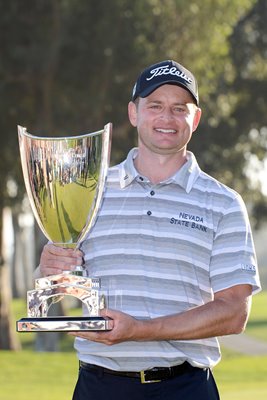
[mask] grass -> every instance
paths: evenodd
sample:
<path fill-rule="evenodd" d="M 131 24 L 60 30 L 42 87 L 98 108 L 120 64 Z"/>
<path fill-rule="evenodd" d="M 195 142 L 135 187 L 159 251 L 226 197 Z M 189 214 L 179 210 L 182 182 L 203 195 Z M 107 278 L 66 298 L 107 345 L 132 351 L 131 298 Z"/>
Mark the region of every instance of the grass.
<path fill-rule="evenodd" d="M 59 352 L 35 352 L 35 345 L 36 333 L 16 333 L 22 345 L 22 351 L 15 352 L 7 351 L 0 351 L 0 358 L 1 371 L 0 376 L 0 400 L 26 400 L 30 399 L 47 400 L 66 400 L 71 399 L 77 376 L 78 370 L 78 362 L 75 351 L 73 349 L 73 339 L 67 335 L 62 333 L 59 345 Z M 16 320 L 26 316 L 26 304 L 24 301 L 15 299 L 12 304 L 13 312 Z M 51 333 L 41 333 L 40 335 L 44 336 L 51 335 Z M 80 315 L 80 309 L 76 313 Z"/>
<path fill-rule="evenodd" d="M 225 356 L 223 351 L 223 359 L 214 370 L 215 377 L 220 393 L 222 400 L 250 400 L 254 398 L 258 400 L 265 400 L 267 397 L 267 356 L 257 357 L 245 356 L 239 355 Z"/>
<path fill-rule="evenodd" d="M 37 353 L 27 350 L 17 353 L 15 352 L 1 351 L 0 400 L 27 400 L 31 399 L 46 400 L 64 400 L 71 399 L 77 375 L 77 367 L 78 365 L 75 353 Z"/>
<path fill-rule="evenodd" d="M 52 353 L 37 353 L 33 351 L 34 334 L 28 333 L 19 333 L 19 337 L 22 343 L 23 351 L 18 352 L 0 351 L 0 358 L 1 371 L 0 378 L 0 400 L 25 400 L 31 398 L 41 400 L 66 400 L 71 399 L 77 376 L 77 362 L 76 355 L 73 349 L 73 339 L 66 335 L 62 336 L 60 352 Z M 267 356 L 245 356 L 222 348 L 222 360 L 214 370 L 214 374 L 218 385 L 222 400 L 251 400 L 252 396 L 258 400 L 265 400 L 267 396 Z M 254 297 L 253 306 L 247 333 L 254 336 L 267 341 L 267 317 L 266 312 L 267 292 L 263 292 Z M 13 303 L 15 313 L 18 318 L 26 315 L 25 304 L 19 300 Z"/>
<path fill-rule="evenodd" d="M 214 370 L 214 374 L 218 385 L 222 400 L 250 400 L 252 396 L 258 400 L 265 400 L 267 397 L 267 356 L 246 356 L 235 353 L 223 348 L 222 351 L 222 360 Z M 267 315 L 266 311 L 267 299 L 267 291 L 264 291 L 253 297 L 252 309 L 247 327 L 246 334 L 267 342 Z"/>
<path fill-rule="evenodd" d="M 263 291 L 252 298 L 253 300 L 251 313 L 247 327 L 246 334 L 250 335 L 256 338 L 267 341 L 267 291 Z"/>

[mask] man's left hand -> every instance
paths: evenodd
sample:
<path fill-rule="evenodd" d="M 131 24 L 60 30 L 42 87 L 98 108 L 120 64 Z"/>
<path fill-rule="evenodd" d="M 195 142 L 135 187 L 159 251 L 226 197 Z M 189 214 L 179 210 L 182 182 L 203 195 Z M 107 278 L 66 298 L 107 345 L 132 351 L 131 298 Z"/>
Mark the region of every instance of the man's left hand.
<path fill-rule="evenodd" d="M 126 341 L 137 340 L 136 334 L 137 328 L 143 323 L 137 320 L 129 315 L 119 311 L 109 309 L 105 309 L 101 311 L 101 317 L 108 317 L 114 320 L 114 324 L 113 329 L 109 331 L 102 331 L 98 332 L 92 331 L 77 331 L 69 332 L 69 335 L 101 343 L 108 345 L 111 345 Z"/>

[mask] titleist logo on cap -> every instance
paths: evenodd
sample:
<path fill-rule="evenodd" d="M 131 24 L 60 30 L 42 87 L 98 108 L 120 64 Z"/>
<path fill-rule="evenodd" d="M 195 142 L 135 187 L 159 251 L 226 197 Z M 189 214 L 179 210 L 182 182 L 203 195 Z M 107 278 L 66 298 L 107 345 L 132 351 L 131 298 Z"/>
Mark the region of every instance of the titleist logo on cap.
<path fill-rule="evenodd" d="M 132 102 L 139 97 L 143 98 L 148 96 L 154 91 L 161 86 L 165 84 L 172 84 L 177 85 L 185 89 L 192 95 L 194 101 L 198 106 L 199 102 L 197 82 L 193 74 L 188 70 L 180 64 L 172 60 L 166 60 L 152 65 L 142 71 L 137 80 L 133 90 L 132 97 Z"/>
<path fill-rule="evenodd" d="M 154 77 L 164 75 L 172 75 L 180 77 L 182 79 L 183 79 L 189 83 L 191 83 L 193 82 L 191 78 L 187 76 L 184 72 L 182 72 L 175 67 L 174 66 L 170 68 L 169 65 L 164 65 L 166 66 L 161 66 L 157 68 L 153 68 L 150 72 L 151 76 L 146 78 L 147 81 L 149 81 L 153 79 Z"/>

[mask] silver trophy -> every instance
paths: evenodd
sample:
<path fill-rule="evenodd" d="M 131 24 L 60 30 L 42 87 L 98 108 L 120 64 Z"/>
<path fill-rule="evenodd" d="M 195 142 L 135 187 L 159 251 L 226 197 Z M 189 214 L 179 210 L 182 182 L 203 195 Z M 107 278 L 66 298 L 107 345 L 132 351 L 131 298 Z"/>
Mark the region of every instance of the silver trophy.
<path fill-rule="evenodd" d="M 42 231 L 49 241 L 56 245 L 68 248 L 77 248 L 90 231 L 94 224 L 102 201 L 109 162 L 111 145 L 112 123 L 106 124 L 103 130 L 78 136 L 64 137 L 39 137 L 29 134 L 26 128 L 18 126 L 19 143 L 22 167 L 26 189 L 34 215 Z M 110 330 L 113 326 L 113 319 L 100 317 L 100 311 L 105 305 L 107 290 L 103 289 L 98 278 L 88 277 L 82 267 L 76 266 L 73 270 L 41 278 L 35 280 L 35 289 L 27 291 L 27 308 L 28 316 L 17 321 L 17 332 L 47 331 L 73 331 L 80 330 L 87 331 Z M 49 317 L 48 312 L 51 305 L 62 300 L 66 296 L 72 296 L 82 302 L 84 311 L 82 317 L 61 316 Z"/>

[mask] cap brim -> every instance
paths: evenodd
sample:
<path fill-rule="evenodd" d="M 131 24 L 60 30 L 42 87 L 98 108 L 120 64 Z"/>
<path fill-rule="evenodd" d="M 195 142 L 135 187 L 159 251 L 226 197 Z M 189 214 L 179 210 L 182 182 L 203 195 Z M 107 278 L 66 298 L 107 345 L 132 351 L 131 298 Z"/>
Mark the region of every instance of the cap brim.
<path fill-rule="evenodd" d="M 151 94 L 154 91 L 161 86 L 165 84 L 170 84 L 175 85 L 181 87 L 186 90 L 190 93 L 196 105 L 198 105 L 199 102 L 195 95 L 185 84 L 172 80 L 166 80 L 166 81 L 154 84 L 145 89 L 137 96 L 135 97 L 140 97 L 144 98 Z"/>

